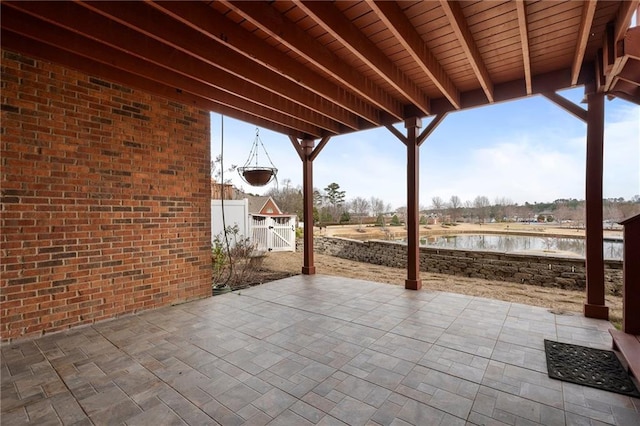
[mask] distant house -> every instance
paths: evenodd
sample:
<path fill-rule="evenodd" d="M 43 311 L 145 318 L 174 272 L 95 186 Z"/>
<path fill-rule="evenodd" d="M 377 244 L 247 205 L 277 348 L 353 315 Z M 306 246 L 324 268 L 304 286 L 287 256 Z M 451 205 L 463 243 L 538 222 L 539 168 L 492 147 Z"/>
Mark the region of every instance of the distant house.
<path fill-rule="evenodd" d="M 248 215 L 250 219 L 250 228 L 252 231 L 252 240 L 258 249 L 265 251 L 295 251 L 295 243 L 296 235 L 295 231 L 296 221 L 296 215 L 292 215 L 284 214 L 270 196 L 246 196 L 248 203 Z"/>
<path fill-rule="evenodd" d="M 437 214 L 433 213 L 431 213 L 426 216 L 426 224 L 429 225 L 435 225 L 439 223 L 440 223 L 440 219 Z"/>
<path fill-rule="evenodd" d="M 283 213 L 272 198 L 268 196 L 251 196 L 240 191 L 228 184 L 218 184 L 212 181 L 211 219 L 212 238 L 214 238 L 230 226 L 237 227 L 240 235 L 249 238 L 258 251 L 295 251 L 295 234 L 296 215 L 287 215 Z"/>
<path fill-rule="evenodd" d="M 249 214 L 257 215 L 272 216 L 279 216 L 283 215 L 283 213 L 272 198 L 273 197 L 267 196 L 247 196 L 248 202 L 248 208 Z"/>
<path fill-rule="evenodd" d="M 555 213 L 551 211 L 546 210 L 541 212 L 537 214 L 537 221 L 540 222 L 553 222 L 555 219 L 554 214 L 555 216 Z"/>

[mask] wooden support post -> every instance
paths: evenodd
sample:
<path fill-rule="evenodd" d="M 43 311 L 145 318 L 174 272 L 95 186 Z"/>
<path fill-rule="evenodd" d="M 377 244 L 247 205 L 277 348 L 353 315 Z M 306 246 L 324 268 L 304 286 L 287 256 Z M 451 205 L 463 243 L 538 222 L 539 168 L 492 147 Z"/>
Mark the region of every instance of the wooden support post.
<path fill-rule="evenodd" d="M 313 210 L 313 163 L 312 156 L 314 145 L 314 141 L 310 139 L 303 139 L 301 145 L 303 156 L 302 160 L 303 164 L 303 198 L 304 202 L 303 211 L 304 230 L 303 241 L 304 248 L 303 259 L 302 274 L 309 275 L 315 274 L 316 270 L 314 263 L 313 234 L 314 225 Z"/>
<path fill-rule="evenodd" d="M 640 262 L 637 261 L 637 257 L 640 252 L 640 213 L 621 222 L 624 227 L 623 242 L 624 240 L 623 259 L 623 318 L 622 331 L 629 334 L 640 335 Z"/>
<path fill-rule="evenodd" d="M 304 225 L 303 248 L 303 259 L 302 274 L 308 275 L 312 275 L 316 273 L 316 269 L 314 264 L 313 231 L 314 227 L 313 210 L 313 161 L 328 142 L 331 137 L 325 137 L 321 139 L 317 147 L 314 148 L 315 143 L 313 139 L 303 139 L 300 143 L 296 137 L 290 136 L 290 139 L 300 158 L 303 164 L 303 219 Z"/>
<path fill-rule="evenodd" d="M 304 139 L 299 142 L 297 137 L 288 136 L 302 162 L 302 186 L 303 208 L 302 219 L 304 222 L 304 235 L 303 239 L 304 245 L 304 251 L 302 259 L 302 273 L 305 275 L 312 275 L 316 273 L 316 268 L 313 262 L 313 162 L 331 138 L 328 135 L 322 138 L 315 149 L 313 147 L 316 143 L 311 139 Z"/>
<path fill-rule="evenodd" d="M 585 242 L 586 254 L 586 302 L 584 306 L 584 315 L 591 318 L 608 319 L 608 308 L 605 304 L 603 245 L 603 150 L 604 128 L 604 93 L 590 93 L 588 97 L 587 126 L 586 161 L 586 238 Z"/>
<path fill-rule="evenodd" d="M 407 278 L 405 282 L 405 289 L 418 290 L 423 286 L 420 277 L 419 218 L 419 147 L 443 120 L 448 113 L 436 115 L 433 119 L 422 133 L 418 134 L 418 130 L 422 125 L 421 119 L 416 117 L 405 120 L 405 128 L 407 128 L 407 137 L 391 125 L 387 125 L 388 130 L 398 138 L 407 148 L 407 216 L 406 220 L 407 232 Z"/>
<path fill-rule="evenodd" d="M 405 120 L 405 126 L 407 133 L 406 143 L 407 153 L 407 243 L 408 247 L 407 256 L 407 278 L 405 282 L 405 289 L 418 290 L 422 288 L 422 282 L 420 278 L 419 245 L 419 150 L 418 129 L 422 126 L 421 119 L 415 117 Z"/>

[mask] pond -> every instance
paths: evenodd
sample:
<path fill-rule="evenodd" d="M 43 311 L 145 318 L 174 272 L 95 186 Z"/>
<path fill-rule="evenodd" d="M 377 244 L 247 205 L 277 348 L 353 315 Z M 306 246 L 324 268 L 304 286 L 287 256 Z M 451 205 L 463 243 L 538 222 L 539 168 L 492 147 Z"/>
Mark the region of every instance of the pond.
<path fill-rule="evenodd" d="M 454 235 L 425 237 L 421 237 L 420 244 L 424 246 L 470 250 L 476 249 L 483 250 L 509 252 L 529 252 L 534 251 L 581 257 L 585 257 L 585 240 L 580 238 L 509 235 L 477 234 L 459 234 Z M 609 259 L 622 260 L 623 250 L 623 244 L 621 240 L 605 239 L 604 244 L 604 258 Z"/>

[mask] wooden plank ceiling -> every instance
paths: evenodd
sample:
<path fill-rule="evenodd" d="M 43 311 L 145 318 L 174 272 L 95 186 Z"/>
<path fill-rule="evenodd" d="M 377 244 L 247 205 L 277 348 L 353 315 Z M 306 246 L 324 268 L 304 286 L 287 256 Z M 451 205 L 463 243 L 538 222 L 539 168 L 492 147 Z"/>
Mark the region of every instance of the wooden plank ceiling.
<path fill-rule="evenodd" d="M 399 122 L 411 116 L 427 116 L 566 88 L 597 81 L 597 88 L 638 103 L 637 42 L 627 42 L 626 49 L 619 49 L 639 1 L 336 1 L 291 1 L 257 2 L 223 0 L 198 2 L 1 2 L 1 45 L 5 49 L 49 60 L 104 78 L 239 119 L 292 136 L 317 138 L 347 133 Z"/>

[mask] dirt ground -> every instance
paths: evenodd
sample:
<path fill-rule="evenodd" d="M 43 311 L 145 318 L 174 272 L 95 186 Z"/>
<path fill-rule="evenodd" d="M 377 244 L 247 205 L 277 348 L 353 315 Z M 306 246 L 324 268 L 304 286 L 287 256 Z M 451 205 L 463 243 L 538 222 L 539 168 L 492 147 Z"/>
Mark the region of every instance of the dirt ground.
<path fill-rule="evenodd" d="M 423 291 L 443 291 L 545 307 L 557 313 L 574 312 L 581 314 L 585 300 L 585 291 L 575 291 L 533 286 L 514 283 L 423 272 L 421 276 L 423 283 Z M 387 267 L 353 261 L 316 253 L 314 257 L 317 274 L 347 277 L 403 286 L 406 275 L 405 269 Z M 301 273 L 302 253 L 279 252 L 267 254 L 258 273 L 265 275 L 261 282 Z M 545 227 L 541 225 L 510 225 L 508 231 L 503 224 L 475 225 L 463 224 L 461 229 L 452 230 L 468 232 L 488 231 L 518 233 L 541 233 L 545 235 L 584 235 L 582 230 Z M 364 233 L 368 239 L 379 238 L 379 228 L 365 228 L 366 233 L 358 232 L 355 227 L 336 227 L 323 230 L 319 235 L 350 236 L 357 236 L 361 238 Z M 622 318 L 622 297 L 609 295 L 605 298 L 610 310 L 610 321 L 619 326 Z M 432 225 L 422 233 L 426 235 L 436 233 L 450 233 L 452 229 L 444 229 L 439 225 Z M 619 236 L 619 232 L 608 232 L 604 235 Z"/>

